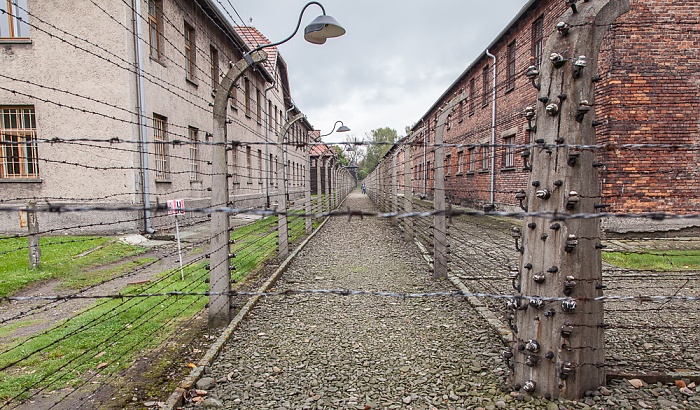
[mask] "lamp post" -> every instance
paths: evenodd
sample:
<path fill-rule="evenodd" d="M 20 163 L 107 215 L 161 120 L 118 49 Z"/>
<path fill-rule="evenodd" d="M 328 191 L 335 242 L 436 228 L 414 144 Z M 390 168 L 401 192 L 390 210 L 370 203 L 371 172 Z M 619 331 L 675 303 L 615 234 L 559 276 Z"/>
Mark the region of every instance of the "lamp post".
<path fill-rule="evenodd" d="M 304 39 L 314 44 L 322 44 L 329 38 L 341 36 L 346 32 L 332 17 L 326 15 L 324 7 L 319 3 L 314 1 L 306 4 L 300 14 L 296 28 L 290 36 L 279 42 L 260 46 L 246 53 L 241 60 L 232 65 L 216 89 L 213 112 L 212 186 L 211 209 L 228 205 L 229 198 L 227 152 L 227 103 L 235 83 L 247 69 L 266 60 L 267 55 L 262 49 L 280 45 L 288 41 L 298 32 L 305 10 L 312 5 L 318 5 L 324 13 L 312 21 L 304 30 Z M 230 241 L 229 214 L 224 212 L 213 212 L 211 218 L 212 231 L 210 245 L 210 278 L 209 327 L 218 327 L 226 325 L 230 322 L 230 254 Z"/>

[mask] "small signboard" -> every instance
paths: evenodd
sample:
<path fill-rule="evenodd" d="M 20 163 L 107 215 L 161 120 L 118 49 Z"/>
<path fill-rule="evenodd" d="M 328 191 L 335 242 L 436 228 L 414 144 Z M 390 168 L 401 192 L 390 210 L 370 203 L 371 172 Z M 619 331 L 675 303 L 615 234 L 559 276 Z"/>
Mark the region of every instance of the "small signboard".
<path fill-rule="evenodd" d="M 176 199 L 174 200 L 168 200 L 167 203 L 168 210 L 167 214 L 170 215 L 174 215 L 185 214 L 185 211 L 184 200 L 180 199 Z"/>

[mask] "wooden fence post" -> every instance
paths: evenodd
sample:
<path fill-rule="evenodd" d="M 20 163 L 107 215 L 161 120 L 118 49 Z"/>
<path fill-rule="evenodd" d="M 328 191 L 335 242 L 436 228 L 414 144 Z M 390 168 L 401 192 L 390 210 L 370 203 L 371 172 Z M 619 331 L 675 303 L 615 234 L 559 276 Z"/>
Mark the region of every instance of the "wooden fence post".
<path fill-rule="evenodd" d="M 539 215 L 525 217 L 523 229 L 514 228 L 512 233 L 518 249 L 522 254 L 519 273 L 513 279 L 520 294 L 508 303 L 515 316 L 514 345 L 503 354 L 513 362 L 513 386 L 529 394 L 552 398 L 580 399 L 586 390 L 593 390 L 605 383 L 603 325 L 603 303 L 593 299 L 602 295 L 602 284 L 599 219 L 565 218 L 573 214 L 595 214 L 601 197 L 594 152 L 579 146 L 596 144 L 594 122 L 595 88 L 600 44 L 609 25 L 630 8 L 627 0 L 591 0 L 580 3 L 572 2 L 571 9 L 562 16 L 557 28 L 547 41 L 540 70 L 530 66 L 527 75 L 539 90 L 537 108 L 529 107 L 525 111 L 537 113 L 536 126 L 530 130 L 537 133 L 530 157 L 532 170 L 526 192 L 520 192 L 519 197 L 526 202 L 525 211 Z M 557 214 L 563 218 L 547 217 Z"/>
<path fill-rule="evenodd" d="M 36 209 L 36 202 L 30 201 L 27 205 L 27 212 L 26 212 L 28 232 L 29 234 L 28 239 L 29 263 L 31 268 L 37 268 L 40 266 L 41 252 L 39 241 L 40 240 L 38 219 Z"/>

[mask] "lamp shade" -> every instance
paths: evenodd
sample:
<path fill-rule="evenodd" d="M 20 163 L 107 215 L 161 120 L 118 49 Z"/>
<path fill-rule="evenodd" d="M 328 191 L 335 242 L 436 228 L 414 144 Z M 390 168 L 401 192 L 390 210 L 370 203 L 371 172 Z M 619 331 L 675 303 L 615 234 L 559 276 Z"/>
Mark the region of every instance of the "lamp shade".
<path fill-rule="evenodd" d="M 309 25 L 305 27 L 304 34 L 305 41 L 315 44 L 324 44 L 327 38 L 339 37 L 346 33 L 346 31 L 333 17 L 326 15 L 321 15 L 313 20 Z"/>
<path fill-rule="evenodd" d="M 350 128 L 344 125 L 341 125 L 337 130 L 336 132 L 346 132 L 350 131 Z"/>

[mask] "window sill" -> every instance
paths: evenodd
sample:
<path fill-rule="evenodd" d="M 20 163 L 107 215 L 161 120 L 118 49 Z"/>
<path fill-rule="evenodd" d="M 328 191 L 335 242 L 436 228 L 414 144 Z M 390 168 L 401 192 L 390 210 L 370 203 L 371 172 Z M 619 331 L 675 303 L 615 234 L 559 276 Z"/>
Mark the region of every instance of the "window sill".
<path fill-rule="evenodd" d="M 465 175 L 466 176 L 474 176 L 475 174 L 475 172 L 473 171 L 468 171 L 470 172 L 466 172 Z"/>
<path fill-rule="evenodd" d="M 168 179 L 156 179 L 155 182 L 158 183 L 171 184 L 172 182 L 172 180 Z"/>
<path fill-rule="evenodd" d="M 197 180 L 190 180 L 190 184 L 201 184 L 203 181 L 199 179 L 195 179 Z"/>
<path fill-rule="evenodd" d="M 461 176 L 464 174 L 461 172 L 459 172 L 454 175 L 456 176 Z"/>
<path fill-rule="evenodd" d="M 150 61 L 154 62 L 161 65 L 162 66 L 167 68 L 166 64 L 162 61 L 161 60 L 154 57 L 150 55 L 149 56 Z"/>
<path fill-rule="evenodd" d="M 33 41 L 29 38 L 0 38 L 0 44 L 10 44 L 25 45 L 29 45 L 33 44 Z"/>
<path fill-rule="evenodd" d="M 515 90 L 515 87 L 514 86 L 510 86 L 507 90 L 505 90 L 506 95 L 507 94 Z"/>
<path fill-rule="evenodd" d="M 195 87 L 199 87 L 198 81 L 195 79 L 189 78 L 191 77 L 186 77 L 186 82 L 191 85 Z"/>
<path fill-rule="evenodd" d="M 43 179 L 39 178 L 0 178 L 0 183 L 29 183 L 38 184 L 43 183 Z"/>
<path fill-rule="evenodd" d="M 516 171 L 516 167 L 514 166 L 512 167 L 505 167 L 500 169 L 501 172 L 512 172 Z"/>
<path fill-rule="evenodd" d="M 480 174 L 485 174 L 489 173 L 489 169 L 483 169 L 477 172 Z"/>

